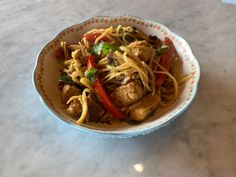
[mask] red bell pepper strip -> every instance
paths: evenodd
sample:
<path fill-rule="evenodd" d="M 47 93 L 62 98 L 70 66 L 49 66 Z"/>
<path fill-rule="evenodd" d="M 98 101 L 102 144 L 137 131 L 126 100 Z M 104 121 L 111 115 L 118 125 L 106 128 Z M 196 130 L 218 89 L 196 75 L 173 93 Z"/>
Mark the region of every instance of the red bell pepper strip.
<path fill-rule="evenodd" d="M 95 33 L 90 33 L 84 36 L 88 42 L 94 44 L 95 40 L 102 34 L 99 32 L 93 32 Z M 101 39 L 101 40 L 105 42 L 109 41 L 109 38 L 105 36 Z"/>
<path fill-rule="evenodd" d="M 110 97 L 107 94 L 105 90 L 99 77 L 97 77 L 96 80 L 94 87 L 98 94 L 99 98 L 100 98 L 103 105 L 111 115 L 115 118 L 119 119 L 123 119 L 125 117 L 124 113 L 120 111 L 112 101 Z"/>
<path fill-rule="evenodd" d="M 169 46 L 169 50 L 165 53 L 162 56 L 160 60 L 160 65 L 167 69 L 169 71 L 171 63 L 172 60 L 175 55 L 176 50 L 173 43 L 169 38 L 165 37 L 164 42 L 163 40 L 163 44 Z M 156 87 L 159 88 L 164 82 L 168 77 L 167 75 L 159 74 L 157 74 L 156 77 Z"/>
<path fill-rule="evenodd" d="M 111 99 L 107 94 L 104 87 L 103 86 L 102 82 L 99 77 L 100 76 L 96 76 L 96 80 L 94 85 L 94 89 L 95 89 L 103 105 L 106 109 L 114 118 L 119 119 L 123 119 L 125 116 L 125 114 L 119 110 L 119 108 L 113 103 Z M 92 55 L 90 55 L 88 59 L 87 68 L 90 69 L 94 67 L 95 69 L 95 57 Z"/>
<path fill-rule="evenodd" d="M 87 67 L 88 69 L 95 68 L 95 57 L 93 55 L 89 55 L 88 62 L 87 63 Z"/>

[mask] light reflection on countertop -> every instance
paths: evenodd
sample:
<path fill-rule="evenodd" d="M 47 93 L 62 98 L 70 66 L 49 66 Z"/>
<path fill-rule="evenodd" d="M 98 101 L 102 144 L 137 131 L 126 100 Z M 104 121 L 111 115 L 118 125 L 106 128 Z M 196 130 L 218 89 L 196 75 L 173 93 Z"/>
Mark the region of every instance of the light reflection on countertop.
<path fill-rule="evenodd" d="M 139 172 L 137 173 L 142 173 L 144 169 L 143 165 L 140 163 L 136 164 L 134 164 L 134 167 L 135 171 Z"/>

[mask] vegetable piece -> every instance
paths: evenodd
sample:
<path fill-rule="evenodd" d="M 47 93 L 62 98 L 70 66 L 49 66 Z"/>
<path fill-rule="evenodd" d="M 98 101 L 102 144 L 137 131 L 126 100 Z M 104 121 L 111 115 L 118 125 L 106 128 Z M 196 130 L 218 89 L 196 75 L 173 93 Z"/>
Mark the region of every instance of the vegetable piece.
<path fill-rule="evenodd" d="M 112 45 L 111 45 L 107 43 L 103 43 L 102 51 L 103 55 L 106 55 L 112 51 L 114 52 L 115 51 L 119 49 L 119 47 Z"/>
<path fill-rule="evenodd" d="M 90 33 L 84 36 L 88 42 L 94 44 L 95 40 L 102 34 L 99 32 L 93 32 L 95 33 Z M 100 40 L 105 41 L 109 41 L 109 38 L 105 36 Z"/>
<path fill-rule="evenodd" d="M 96 68 L 95 65 L 95 57 L 93 55 L 89 55 L 88 61 L 87 64 L 87 69 Z"/>
<path fill-rule="evenodd" d="M 129 42 L 133 42 L 137 40 L 136 38 L 127 33 L 126 32 L 123 36 L 123 40 Z"/>
<path fill-rule="evenodd" d="M 100 104 L 102 103 L 98 102 L 96 97 L 95 96 L 95 95 L 90 94 L 88 98 L 89 115 L 89 120 L 91 120 L 97 122 L 101 119 L 99 119 L 103 114 L 104 116 L 105 110 L 105 108 Z"/>
<path fill-rule="evenodd" d="M 91 68 L 85 71 L 85 75 L 90 81 L 94 82 L 96 79 L 95 78 L 95 74 L 97 71 L 97 69 L 93 67 L 94 68 Z"/>
<path fill-rule="evenodd" d="M 100 55 L 102 50 L 103 44 L 102 42 L 98 44 L 93 46 L 93 51 L 95 55 Z"/>
<path fill-rule="evenodd" d="M 156 50 L 158 56 L 160 56 L 165 53 L 168 52 L 168 51 L 170 47 L 167 45 L 162 45 L 161 47 Z"/>
<path fill-rule="evenodd" d="M 99 97 L 100 98 L 103 105 L 112 116 L 117 119 L 124 119 L 125 117 L 124 113 L 120 111 L 112 101 L 110 97 L 107 94 L 104 88 L 100 79 L 98 78 L 97 77 L 95 84 L 95 90 L 96 90 Z"/>
<path fill-rule="evenodd" d="M 173 58 L 175 54 L 175 50 L 176 52 L 173 42 L 168 38 L 166 36 L 163 43 L 165 43 L 163 44 L 169 46 L 169 50 L 165 53 L 162 56 L 160 61 L 160 65 L 162 66 L 169 71 L 170 65 L 171 65 L 171 61 Z M 156 87 L 159 88 L 164 82 L 167 78 L 167 76 L 162 74 L 158 74 L 156 77 Z"/>
<path fill-rule="evenodd" d="M 125 116 L 116 106 L 112 101 L 110 97 L 107 94 L 103 86 L 102 82 L 99 78 L 99 76 L 96 76 L 96 81 L 94 87 L 103 105 L 106 109 L 114 118 L 119 119 L 123 119 Z M 95 57 L 92 55 L 90 55 L 88 60 L 88 64 L 87 65 L 88 69 L 95 68 Z"/>
<path fill-rule="evenodd" d="M 93 51 L 95 54 L 96 55 L 101 55 L 101 54 L 105 56 L 111 52 L 111 51 L 115 51 L 119 49 L 119 47 L 106 43 L 102 42 L 101 42 L 97 45 L 93 46 Z"/>
<path fill-rule="evenodd" d="M 107 57 L 107 65 L 115 67 L 116 65 L 117 67 L 117 62 L 115 58 L 111 57 L 113 56 L 109 54 Z"/>
<path fill-rule="evenodd" d="M 137 33 L 138 29 L 137 28 L 133 26 L 132 29 L 131 33 L 132 32 L 133 33 Z"/>
<path fill-rule="evenodd" d="M 77 83 L 73 81 L 71 77 L 67 75 L 61 75 L 59 79 L 59 82 L 61 82 L 65 84 L 74 85 L 80 88 L 84 88 L 84 86 Z"/>
<path fill-rule="evenodd" d="M 96 74 L 95 76 L 97 69 L 95 67 L 95 57 L 93 55 L 89 55 L 88 61 L 87 64 L 87 71 L 91 70 L 92 68 L 92 70 L 89 76 L 91 77 L 89 78 L 90 77 L 85 76 L 89 79 L 90 79 L 90 81 L 94 83 L 96 80 Z M 94 74 L 91 73 L 95 72 L 94 73 Z M 86 73 L 84 74 L 86 75 Z"/>

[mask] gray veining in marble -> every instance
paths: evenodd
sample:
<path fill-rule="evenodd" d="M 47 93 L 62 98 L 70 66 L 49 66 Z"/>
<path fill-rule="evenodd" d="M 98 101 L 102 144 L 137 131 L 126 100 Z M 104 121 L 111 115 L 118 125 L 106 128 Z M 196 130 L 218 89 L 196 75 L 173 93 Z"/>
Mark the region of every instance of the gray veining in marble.
<path fill-rule="evenodd" d="M 67 1 L 59 0 L 34 0 L 30 1 L 20 0 L 0 0 L 0 7 L 0 102 L 0 177 L 47 177 L 66 176 L 95 177 L 142 176 L 149 177 L 153 176 L 164 177 L 236 177 L 236 171 L 236 68 L 236 6 L 223 3 L 219 0 L 198 1 L 192 0 L 171 0 L 167 1 L 155 0 L 134 0 L 130 1 L 126 0 L 115 1 L 107 0 L 96 1 L 76 0 Z M 177 33 L 184 37 L 190 43 L 194 53 L 201 63 L 202 74 L 198 94 L 194 102 L 182 116 L 170 125 L 158 131 L 146 136 L 142 136 L 130 139 L 103 139 L 84 134 L 73 128 L 53 118 L 41 104 L 32 86 L 31 75 L 37 54 L 46 42 L 62 29 L 92 16 L 99 15 L 121 15 L 130 14 L 161 22 Z"/>

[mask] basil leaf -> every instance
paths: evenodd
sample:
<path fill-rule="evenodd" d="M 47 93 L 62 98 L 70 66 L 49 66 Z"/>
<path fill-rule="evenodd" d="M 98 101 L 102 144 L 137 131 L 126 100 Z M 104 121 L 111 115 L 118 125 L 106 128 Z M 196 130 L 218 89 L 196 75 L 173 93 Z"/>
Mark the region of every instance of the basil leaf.
<path fill-rule="evenodd" d="M 168 51 L 170 47 L 167 45 L 162 45 L 161 47 L 156 50 L 158 56 L 159 56 L 167 52 L 168 52 Z"/>
<path fill-rule="evenodd" d="M 85 71 L 85 75 L 91 82 L 95 82 L 96 80 L 95 74 L 97 71 L 97 69 L 96 68 L 92 68 L 90 69 Z"/>
<path fill-rule="evenodd" d="M 94 45 L 93 47 L 93 51 L 95 54 L 96 55 L 100 55 L 103 47 L 103 42 L 99 43 L 98 45 Z"/>
<path fill-rule="evenodd" d="M 96 80 L 96 76 L 94 74 L 91 78 L 90 76 L 90 80 L 93 84 Z"/>
<path fill-rule="evenodd" d="M 101 42 L 97 45 L 93 46 L 93 51 L 96 55 L 100 55 L 103 54 L 105 56 L 111 52 L 111 51 L 115 51 L 119 49 L 119 47 L 117 46 L 112 45 L 108 43 Z"/>
<path fill-rule="evenodd" d="M 94 76 L 97 71 L 97 69 L 96 68 L 92 68 L 90 69 L 85 71 L 85 76 L 89 79 L 93 76 Z"/>
<path fill-rule="evenodd" d="M 133 42 L 137 40 L 136 38 L 127 33 L 126 33 L 123 35 L 123 39 L 124 41 Z"/>
<path fill-rule="evenodd" d="M 102 51 L 103 55 L 107 55 L 108 54 L 112 51 L 114 51 L 118 50 L 119 47 L 118 46 L 114 46 L 107 43 L 103 43 Z"/>
<path fill-rule="evenodd" d="M 83 86 L 73 81 L 71 77 L 67 75 L 61 75 L 59 79 L 59 82 L 65 83 L 66 84 L 78 86 L 79 88 L 83 88 Z"/>

